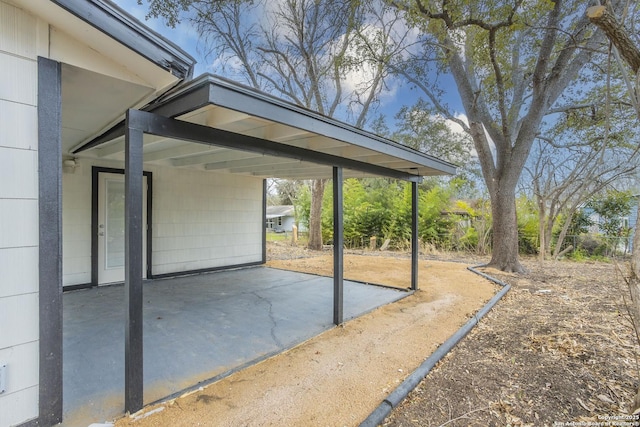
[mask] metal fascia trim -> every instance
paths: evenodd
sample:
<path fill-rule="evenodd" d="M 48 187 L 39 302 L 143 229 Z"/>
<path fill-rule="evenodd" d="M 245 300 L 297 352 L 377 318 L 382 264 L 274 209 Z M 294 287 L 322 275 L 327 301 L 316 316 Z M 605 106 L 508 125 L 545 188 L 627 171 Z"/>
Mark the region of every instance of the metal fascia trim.
<path fill-rule="evenodd" d="M 162 68 L 167 70 L 180 79 L 191 79 L 196 61 L 194 58 L 175 44 L 149 28 L 132 16 L 114 4 L 103 0 L 51 0 L 52 2 L 76 16 L 115 40 L 128 47 Z"/>

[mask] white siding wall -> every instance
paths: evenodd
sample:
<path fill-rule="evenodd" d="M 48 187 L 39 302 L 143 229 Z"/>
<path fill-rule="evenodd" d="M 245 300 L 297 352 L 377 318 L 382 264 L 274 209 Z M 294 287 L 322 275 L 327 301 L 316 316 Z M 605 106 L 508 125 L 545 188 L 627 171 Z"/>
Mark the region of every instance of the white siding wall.
<path fill-rule="evenodd" d="M 63 206 L 63 286 L 71 285 L 84 284 L 91 282 L 91 195 L 92 187 L 91 166 L 88 161 L 79 161 L 80 167 L 76 168 L 73 174 L 63 172 L 62 194 Z"/>
<path fill-rule="evenodd" d="M 291 232 L 293 229 L 293 225 L 295 225 L 295 219 L 292 217 L 290 217 L 286 216 L 288 217 L 283 217 L 282 222 L 282 228 L 286 231 L 287 231 Z"/>
<path fill-rule="evenodd" d="M 47 56 L 46 48 L 47 26 L 34 17 L 7 3 L 0 1 L 0 87 L 0 361 L 7 364 L 6 391 L 0 395 L 0 425 L 5 426 L 21 423 L 38 415 L 38 321 L 39 317 L 38 298 L 38 234 L 37 71 L 37 55 Z"/>
<path fill-rule="evenodd" d="M 262 260 L 262 180 L 251 177 L 172 168 L 160 168 L 154 172 L 153 183 L 154 198 L 153 203 L 153 274 L 160 274 L 256 262 Z"/>
<path fill-rule="evenodd" d="M 227 174 L 147 165 L 144 170 L 153 172 L 153 225 L 152 238 L 153 252 L 152 261 L 154 274 L 164 274 L 262 261 L 262 179 Z M 91 183 L 92 165 L 117 168 L 122 168 L 122 163 L 97 163 L 87 159 L 79 159 L 80 166 L 73 174 L 63 173 L 63 263 L 64 285 L 84 284 L 90 282 L 91 261 L 90 257 Z"/>

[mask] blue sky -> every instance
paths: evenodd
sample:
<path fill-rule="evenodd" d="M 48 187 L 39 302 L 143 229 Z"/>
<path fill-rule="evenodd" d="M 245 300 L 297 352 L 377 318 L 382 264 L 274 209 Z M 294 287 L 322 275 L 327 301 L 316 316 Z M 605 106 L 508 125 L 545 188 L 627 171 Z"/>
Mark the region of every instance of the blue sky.
<path fill-rule="evenodd" d="M 113 0 L 116 4 L 149 27 L 174 43 L 192 55 L 197 61 L 194 73 L 194 77 L 206 72 L 223 75 L 220 71 L 208 65 L 208 61 L 200 52 L 197 32 L 189 23 L 182 22 L 174 28 L 167 27 L 161 19 L 145 19 L 148 9 L 145 0 L 141 6 L 134 0 Z M 394 115 L 404 106 L 413 104 L 419 98 L 419 92 L 406 84 L 399 83 L 394 85 L 393 96 L 383 96 L 378 112 L 386 116 L 387 125 L 394 128 Z M 463 111 L 454 81 L 450 76 L 444 76 L 443 85 L 450 89 L 447 101 L 456 111 Z"/>

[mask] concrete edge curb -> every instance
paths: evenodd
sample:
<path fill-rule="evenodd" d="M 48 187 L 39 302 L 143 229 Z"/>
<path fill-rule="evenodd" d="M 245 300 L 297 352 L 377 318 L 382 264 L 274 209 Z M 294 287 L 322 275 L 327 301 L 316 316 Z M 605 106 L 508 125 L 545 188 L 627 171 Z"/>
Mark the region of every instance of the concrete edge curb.
<path fill-rule="evenodd" d="M 399 403 L 403 401 L 406 397 L 428 374 L 433 367 L 466 336 L 504 295 L 510 290 L 511 286 L 476 269 L 485 265 L 479 265 L 466 268 L 470 271 L 502 287 L 502 289 L 497 293 L 471 318 L 457 331 L 441 345 L 412 373 L 392 392 L 380 404 L 358 427 L 375 427 L 381 424 L 384 420 Z"/>

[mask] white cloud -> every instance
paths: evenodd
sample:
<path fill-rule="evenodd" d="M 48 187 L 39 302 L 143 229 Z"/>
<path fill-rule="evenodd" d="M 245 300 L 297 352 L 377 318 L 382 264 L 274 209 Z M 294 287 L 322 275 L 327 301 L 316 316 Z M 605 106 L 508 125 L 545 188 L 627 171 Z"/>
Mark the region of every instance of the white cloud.
<path fill-rule="evenodd" d="M 449 128 L 453 133 L 457 134 L 466 135 L 466 132 L 465 132 L 460 124 L 454 121 L 450 120 L 446 120 L 446 123 Z M 455 116 L 456 119 L 461 121 L 468 125 L 468 119 L 466 115 L 467 114 L 460 113 Z"/>
<path fill-rule="evenodd" d="M 446 120 L 446 124 L 453 133 L 468 135 L 459 124 L 451 120 Z M 489 144 L 489 146 L 495 160 L 496 148 L 495 144 L 492 139 L 488 133 L 485 128 L 485 135 Z M 460 120 L 468 125 L 469 122 L 466 114 L 460 113 L 455 116 L 456 119 Z M 470 154 L 475 158 L 479 157 L 476 148 L 473 146 Z"/>
<path fill-rule="evenodd" d="M 244 71 L 244 67 L 241 61 L 235 56 L 218 56 L 210 63 L 208 63 L 206 67 L 207 71 L 220 75 L 224 75 L 230 77 L 241 75 Z"/>

